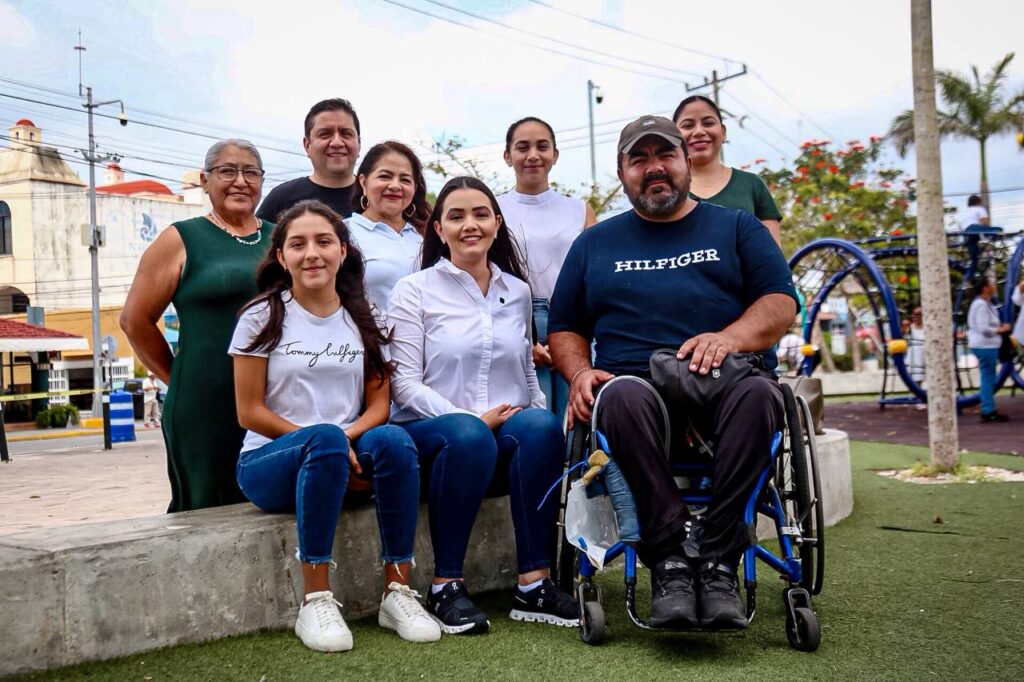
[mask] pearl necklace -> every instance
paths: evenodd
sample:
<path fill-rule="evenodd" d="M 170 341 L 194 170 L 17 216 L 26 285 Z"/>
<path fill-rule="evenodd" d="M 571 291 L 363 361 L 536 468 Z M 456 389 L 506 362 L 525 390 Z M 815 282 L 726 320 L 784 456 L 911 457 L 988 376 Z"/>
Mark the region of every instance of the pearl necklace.
<path fill-rule="evenodd" d="M 257 227 L 255 233 L 256 237 L 255 240 L 247 240 L 241 236 L 235 234 L 231 232 L 225 223 L 215 211 L 211 211 L 209 215 L 212 223 L 239 243 L 248 246 L 254 246 L 260 243 L 262 239 L 261 224 L 260 220 L 255 218 Z"/>

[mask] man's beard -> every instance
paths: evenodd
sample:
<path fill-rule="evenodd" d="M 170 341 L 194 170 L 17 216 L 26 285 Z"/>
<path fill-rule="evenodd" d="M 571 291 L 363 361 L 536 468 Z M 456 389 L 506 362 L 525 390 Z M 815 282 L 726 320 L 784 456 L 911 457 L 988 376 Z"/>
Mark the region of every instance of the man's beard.
<path fill-rule="evenodd" d="M 627 196 L 632 204 L 640 214 L 656 218 L 666 217 L 675 213 L 686 200 L 688 192 L 688 182 L 675 183 L 668 173 L 655 173 L 645 177 L 638 193 L 634 194 L 624 186 Z M 671 189 L 655 195 L 649 195 L 644 192 L 651 183 L 662 180 L 666 181 Z"/>

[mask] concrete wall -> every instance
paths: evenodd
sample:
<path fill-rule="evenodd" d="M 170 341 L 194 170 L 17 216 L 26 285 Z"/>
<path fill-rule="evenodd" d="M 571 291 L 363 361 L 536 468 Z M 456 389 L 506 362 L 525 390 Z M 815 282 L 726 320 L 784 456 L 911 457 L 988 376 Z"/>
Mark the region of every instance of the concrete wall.
<path fill-rule="evenodd" d="M 247 503 L 210 510 L 24 532 L 0 537 L 0 632 L 4 633 L 4 655 L 0 657 L 0 676 L 116 657 L 167 646 L 274 628 L 291 628 L 302 596 L 300 567 L 294 556 L 297 543 L 293 516 L 263 514 Z M 330 579 L 347 618 L 355 618 L 376 612 L 383 583 L 376 518 L 372 507 L 343 511 L 333 551 L 338 565 Z M 486 500 L 473 534 L 465 572 L 472 591 L 511 588 L 516 576 L 512 527 L 506 498 Z M 832 525 L 851 513 L 853 501 L 848 440 L 843 432 L 828 430 L 818 440 L 827 524 Z M 415 551 L 419 568 L 413 573 L 413 586 L 424 594 L 433 562 L 425 507 L 421 506 Z M 758 527 L 762 537 L 772 537 L 774 529 Z"/>

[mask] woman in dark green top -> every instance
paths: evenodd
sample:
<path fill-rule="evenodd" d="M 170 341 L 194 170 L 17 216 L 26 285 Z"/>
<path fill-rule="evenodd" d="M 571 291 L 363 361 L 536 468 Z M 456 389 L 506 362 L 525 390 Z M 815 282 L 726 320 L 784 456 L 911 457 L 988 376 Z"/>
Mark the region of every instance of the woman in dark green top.
<path fill-rule="evenodd" d="M 676 109 L 673 119 L 682 133 L 688 149 L 692 165 L 691 195 L 697 199 L 702 199 L 725 207 L 743 210 L 753 214 L 770 230 L 776 242 L 780 243 L 780 222 L 782 217 L 764 182 L 756 175 L 727 166 L 721 162 L 721 150 L 726 134 L 720 111 L 713 101 L 705 97 L 697 95 L 684 99 Z"/>
<path fill-rule="evenodd" d="M 258 150 L 250 142 L 232 139 L 215 143 L 207 154 L 201 179 L 213 210 L 205 216 L 178 222 L 165 229 L 144 253 L 119 321 L 141 362 L 169 386 L 162 417 L 171 490 L 170 513 L 246 501 L 236 482 L 235 468 L 244 433 L 237 420 L 231 359 L 227 352 L 239 309 L 257 293 L 254 271 L 269 247 L 272 224 L 254 217 L 261 194 L 264 171 Z M 157 324 L 170 303 L 175 307 L 180 323 L 178 353 L 174 357 Z"/>

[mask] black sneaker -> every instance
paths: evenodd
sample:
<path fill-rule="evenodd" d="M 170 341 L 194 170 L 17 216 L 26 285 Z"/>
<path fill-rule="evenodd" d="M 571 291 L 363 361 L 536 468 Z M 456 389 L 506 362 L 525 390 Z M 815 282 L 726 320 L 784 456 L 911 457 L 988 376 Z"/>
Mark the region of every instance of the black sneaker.
<path fill-rule="evenodd" d="M 697 627 L 698 623 L 696 608 L 696 599 L 694 587 L 695 578 L 691 567 L 684 557 L 672 555 L 657 563 L 651 570 L 651 587 L 652 591 L 650 625 L 654 627 L 681 626 Z"/>
<path fill-rule="evenodd" d="M 702 627 L 720 629 L 747 628 L 748 622 L 745 609 L 739 594 L 738 579 L 735 568 L 722 563 L 709 562 L 702 565 L 699 572 L 700 592 L 700 623 Z"/>
<path fill-rule="evenodd" d="M 429 589 L 425 605 L 428 611 L 438 623 L 443 633 L 450 634 L 466 634 L 485 633 L 489 628 L 489 621 L 486 615 L 473 604 L 465 587 L 462 580 L 454 580 L 445 584 L 442 590 L 436 593 Z"/>
<path fill-rule="evenodd" d="M 577 627 L 579 623 L 579 607 L 576 599 L 558 589 L 554 582 L 549 578 L 544 578 L 540 585 L 526 592 L 519 588 L 514 590 L 513 607 L 509 614 L 511 620 L 546 623 L 564 627 Z"/>
<path fill-rule="evenodd" d="M 993 411 L 993 412 L 981 414 L 981 421 L 984 423 L 1003 423 L 1009 421 L 1009 417 L 1010 416 Z"/>

